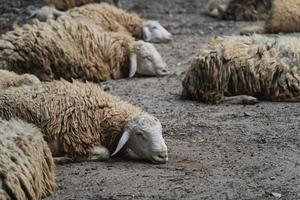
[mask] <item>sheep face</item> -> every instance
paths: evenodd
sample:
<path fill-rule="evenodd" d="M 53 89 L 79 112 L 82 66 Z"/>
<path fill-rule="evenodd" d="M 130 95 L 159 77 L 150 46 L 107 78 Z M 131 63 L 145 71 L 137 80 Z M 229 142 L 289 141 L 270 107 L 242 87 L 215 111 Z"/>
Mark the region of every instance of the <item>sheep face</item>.
<path fill-rule="evenodd" d="M 156 21 L 152 21 L 150 20 L 146 22 L 143 28 L 143 37 L 144 41 L 158 43 L 167 42 L 171 41 L 172 37 L 172 35 L 161 25 Z"/>
<path fill-rule="evenodd" d="M 136 50 L 137 68 L 137 73 L 141 75 L 158 76 L 163 76 L 169 74 L 167 65 L 162 58 L 153 45 L 149 43 L 142 41 L 138 41 L 136 46 L 137 52 Z"/>
<path fill-rule="evenodd" d="M 166 163 L 168 159 L 167 147 L 164 140 L 162 136 L 162 127 L 159 120 L 149 115 L 144 115 L 136 118 L 128 125 L 123 134 L 120 140 L 116 150 L 114 154 L 117 153 L 127 142 L 128 146 L 127 147 L 135 153 L 140 159 L 144 159 L 150 161 L 154 163 Z"/>
<path fill-rule="evenodd" d="M 24 74 L 21 76 L 23 76 L 25 84 L 27 85 L 36 86 L 40 84 L 40 80 L 35 76 L 30 74 Z"/>
<path fill-rule="evenodd" d="M 33 18 L 37 18 L 40 21 L 44 22 L 48 20 L 49 19 L 56 19 L 61 16 L 66 15 L 66 13 L 58 10 L 53 7 L 47 6 L 45 6 L 33 12 L 30 17 L 27 18 L 28 20 Z"/>

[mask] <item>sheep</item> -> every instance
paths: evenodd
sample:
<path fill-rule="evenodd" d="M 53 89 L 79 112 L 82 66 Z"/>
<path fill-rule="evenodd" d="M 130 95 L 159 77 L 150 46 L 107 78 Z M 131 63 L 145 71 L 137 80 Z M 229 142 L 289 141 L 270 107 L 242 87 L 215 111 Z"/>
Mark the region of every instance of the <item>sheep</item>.
<path fill-rule="evenodd" d="M 88 19 L 64 17 L 57 20 L 50 20 L 45 23 L 40 22 L 36 20 L 34 23 L 4 34 L 0 39 L 0 69 L 10 70 L 19 73 L 30 73 L 35 75 L 42 81 L 49 81 L 55 79 L 63 78 L 68 80 L 77 79 L 92 81 L 96 82 L 127 77 L 133 77 L 136 73 L 142 75 L 163 76 L 168 74 L 168 67 L 160 55 L 152 44 L 142 41 L 135 41 L 131 36 L 121 33 L 115 33 L 103 32 L 101 28 Z"/>
<path fill-rule="evenodd" d="M 67 15 L 73 17 L 82 17 L 90 19 L 94 21 L 98 25 L 105 31 L 120 32 L 127 32 L 131 34 L 134 38 L 138 39 L 142 39 L 147 42 L 159 43 L 171 41 L 172 35 L 162 26 L 157 21 L 149 20 L 145 20 L 141 18 L 137 15 L 132 13 L 127 12 L 105 3 L 99 4 L 89 4 L 79 7 L 73 8 L 66 12 L 60 12 L 54 8 L 44 7 L 34 13 L 31 18 L 34 17 L 42 21 L 46 21 L 46 19 L 55 19 L 63 15 Z"/>
<path fill-rule="evenodd" d="M 269 10 L 271 6 L 273 0 L 232 0 L 228 2 L 229 1 L 223 0 L 211 0 L 208 4 L 208 14 L 214 17 L 218 17 L 222 19 L 231 20 L 236 20 L 241 21 L 239 20 L 255 21 L 265 19 L 268 17 Z"/>
<path fill-rule="evenodd" d="M 296 102 L 300 102 L 300 48 L 300 39 L 296 37 L 289 37 L 287 36 L 276 38 L 255 35 L 248 37 L 244 36 L 218 37 L 213 39 L 202 47 L 197 56 L 194 58 L 191 66 L 187 72 L 183 82 L 183 88 L 182 97 L 197 100 L 208 103 L 217 104 L 228 101 L 237 103 L 252 104 L 257 103 L 257 100 Z"/>
<path fill-rule="evenodd" d="M 103 0 L 45 0 L 49 6 L 50 5 L 51 5 L 60 10 L 67 10 L 72 8 L 75 7 L 81 6 L 86 4 L 95 3 L 99 3 Z M 114 5 L 118 7 L 120 7 L 120 3 L 119 0 L 113 0 Z"/>
<path fill-rule="evenodd" d="M 19 75 L 13 72 L 8 71 L 4 70 L 0 70 L 0 89 L 6 89 L 10 87 L 18 87 L 24 85 L 29 85 L 33 86 L 41 84 L 38 78 L 30 74 L 27 74 Z"/>
<path fill-rule="evenodd" d="M 126 155 L 150 161 L 154 163 L 164 163 L 168 160 L 167 147 L 162 135 L 162 126 L 158 119 L 136 107 L 119 99 L 101 90 L 99 86 L 90 82 L 84 83 L 75 80 L 71 83 L 63 80 L 58 81 L 56 80 L 51 82 L 44 82 L 37 88 L 26 86 L 11 88 L 4 90 L 0 90 L 0 116 L 6 119 L 17 117 L 23 120 L 34 124 L 41 129 L 54 157 L 65 157 L 70 158 L 75 161 L 80 161 L 97 160 L 101 161 L 106 160 L 115 155 Z"/>
<path fill-rule="evenodd" d="M 53 193 L 56 188 L 54 172 L 54 164 L 50 149 L 44 140 L 41 131 L 32 125 L 19 120 L 13 120 L 7 121 L 0 119 L 0 200 L 9 200 L 11 199 L 20 200 L 41 199 Z"/>
<path fill-rule="evenodd" d="M 265 26 L 256 26 L 246 27 L 241 30 L 242 35 L 243 34 L 256 33 L 264 34 L 262 33 L 277 33 L 281 32 L 285 33 L 294 32 L 300 32 L 300 3 L 299 1 L 291 0 L 274 0 L 272 6 L 269 17 L 268 17 L 266 21 Z"/>

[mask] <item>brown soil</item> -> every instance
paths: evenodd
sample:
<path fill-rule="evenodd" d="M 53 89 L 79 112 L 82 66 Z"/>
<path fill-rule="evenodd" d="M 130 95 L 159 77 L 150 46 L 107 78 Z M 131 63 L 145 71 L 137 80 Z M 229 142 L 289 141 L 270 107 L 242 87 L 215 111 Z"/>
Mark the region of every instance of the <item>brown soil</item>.
<path fill-rule="evenodd" d="M 159 20 L 174 36 L 173 43 L 156 45 L 168 64 L 172 74 L 161 78 L 137 78 L 107 82 L 112 88 L 111 92 L 157 116 L 162 122 L 164 129 L 164 134 L 169 150 L 169 163 L 162 165 L 155 165 L 141 161 L 134 161 L 118 159 L 113 159 L 107 162 L 89 162 L 60 165 L 56 167 L 58 191 L 47 200 L 76 199 L 87 199 L 91 200 L 106 199 L 243 199 L 275 199 L 271 192 L 282 193 L 281 199 L 300 199 L 300 109 L 298 103 L 281 103 L 263 102 L 253 106 L 231 105 L 224 105 L 214 106 L 191 101 L 181 100 L 180 95 L 182 89 L 181 82 L 184 76 L 184 71 L 189 67 L 193 56 L 202 43 L 212 36 L 237 34 L 240 27 L 251 24 L 247 22 L 218 21 L 205 15 L 206 0 L 172 0 L 168 1 L 152 0 L 121 0 L 122 6 L 147 18 Z"/>

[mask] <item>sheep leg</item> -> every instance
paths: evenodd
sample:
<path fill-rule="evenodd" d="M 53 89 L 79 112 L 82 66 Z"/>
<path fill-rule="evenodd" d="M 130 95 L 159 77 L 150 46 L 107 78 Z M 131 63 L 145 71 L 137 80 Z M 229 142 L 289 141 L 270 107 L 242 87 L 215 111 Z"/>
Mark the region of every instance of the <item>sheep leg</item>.
<path fill-rule="evenodd" d="M 108 160 L 110 158 L 110 154 L 109 150 L 105 147 L 101 145 L 97 146 L 94 146 L 90 151 L 90 155 L 89 160 L 93 160 L 102 161 Z"/>
<path fill-rule="evenodd" d="M 238 104 L 249 105 L 253 105 L 259 102 L 257 98 L 251 96 L 245 95 L 239 95 L 235 96 L 225 97 L 224 103 L 231 104 Z"/>
<path fill-rule="evenodd" d="M 58 165 L 70 163 L 74 162 L 73 161 L 73 159 L 68 157 L 54 157 L 53 159 L 55 164 Z"/>

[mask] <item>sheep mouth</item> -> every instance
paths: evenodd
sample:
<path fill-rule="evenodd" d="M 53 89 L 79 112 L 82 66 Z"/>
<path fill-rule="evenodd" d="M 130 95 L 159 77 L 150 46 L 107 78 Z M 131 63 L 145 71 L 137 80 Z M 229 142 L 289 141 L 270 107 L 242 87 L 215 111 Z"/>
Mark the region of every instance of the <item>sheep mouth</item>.
<path fill-rule="evenodd" d="M 162 156 L 156 155 L 151 157 L 151 162 L 153 162 L 155 164 L 164 164 L 168 161 L 168 157 L 166 156 Z"/>

